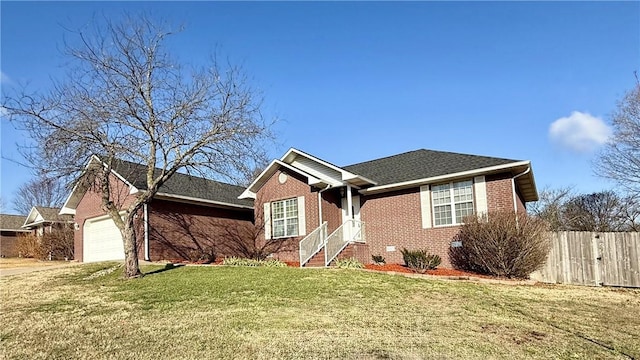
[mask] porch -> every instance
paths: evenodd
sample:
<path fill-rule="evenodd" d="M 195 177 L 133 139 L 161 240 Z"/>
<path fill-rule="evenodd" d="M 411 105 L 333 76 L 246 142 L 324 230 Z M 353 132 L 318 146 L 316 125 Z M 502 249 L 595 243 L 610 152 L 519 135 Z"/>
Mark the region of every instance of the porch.
<path fill-rule="evenodd" d="M 325 222 L 300 241 L 299 245 L 300 267 L 325 267 L 330 265 L 341 254 L 345 257 L 354 257 L 357 250 L 357 245 L 361 245 L 366 244 L 366 229 L 365 224 L 361 221 L 353 219 L 348 219 L 332 233 L 328 234 L 328 223 Z"/>

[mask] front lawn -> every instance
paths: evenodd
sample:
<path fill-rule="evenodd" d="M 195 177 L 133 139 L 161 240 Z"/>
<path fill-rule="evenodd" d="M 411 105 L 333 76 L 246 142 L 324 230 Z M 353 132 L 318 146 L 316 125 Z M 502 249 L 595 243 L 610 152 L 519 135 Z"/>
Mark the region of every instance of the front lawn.
<path fill-rule="evenodd" d="M 640 290 L 560 286 L 515 286 L 418 279 L 355 270 L 279 268 L 205 267 L 180 267 L 166 270 L 159 266 L 142 268 L 146 272 L 158 271 L 138 280 L 121 281 L 121 270 L 97 272 L 114 266 L 106 262 L 28 274 L 0 279 L 2 298 L 0 316 L 0 358 L 50 359 L 86 358 L 161 359 L 217 358 L 232 359 L 336 359 L 581 358 L 640 358 Z"/>

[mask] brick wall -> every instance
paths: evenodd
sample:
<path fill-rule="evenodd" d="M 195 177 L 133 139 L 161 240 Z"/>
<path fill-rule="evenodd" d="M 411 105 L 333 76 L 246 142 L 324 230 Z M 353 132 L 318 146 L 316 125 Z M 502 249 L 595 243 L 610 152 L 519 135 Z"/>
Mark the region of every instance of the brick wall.
<path fill-rule="evenodd" d="M 459 231 L 459 226 L 445 226 L 422 229 L 419 187 L 400 191 L 369 196 L 361 196 L 361 218 L 365 223 L 368 249 L 371 255 L 383 255 L 388 263 L 402 263 L 401 248 L 415 249 L 420 248 L 442 257 L 442 267 L 451 267 L 448 252 L 452 240 Z M 511 178 L 509 174 L 501 174 L 486 177 L 488 211 L 513 211 L 513 194 L 511 184 Z M 387 246 L 395 246 L 395 251 L 387 251 Z M 521 199 L 518 199 L 519 206 L 524 208 Z"/>
<path fill-rule="evenodd" d="M 388 263 L 403 263 L 402 256 L 400 252 L 401 248 L 416 249 L 426 249 L 431 253 L 440 255 L 443 261 L 441 267 L 451 267 L 448 258 L 448 250 L 452 239 L 459 230 L 459 226 L 451 226 L 423 229 L 421 219 L 419 188 L 369 196 L 365 197 L 361 196 L 361 219 L 365 222 L 366 230 L 366 241 L 370 255 L 383 255 Z M 387 246 L 395 247 L 394 251 L 387 251 Z M 367 262 L 371 262 L 370 257 Z"/>
<path fill-rule="evenodd" d="M 251 251 L 256 251 L 254 242 L 257 238 L 258 231 L 253 223 L 253 212 L 249 210 L 215 208 L 204 206 L 160 200 L 154 200 L 148 205 L 149 223 L 149 243 L 150 257 L 151 261 L 164 260 L 191 260 L 196 261 L 202 254 L 213 254 L 217 257 L 233 256 L 252 257 Z"/>
<path fill-rule="evenodd" d="M 79 229 L 74 232 L 74 258 L 82 263 L 83 260 L 83 232 L 85 222 L 89 219 L 105 215 L 105 213 L 101 206 L 101 193 L 96 191 L 94 188 L 90 188 L 84 195 L 78 204 L 76 210 L 76 214 L 74 218 L 75 222 L 79 225 Z M 129 187 L 123 182 L 116 177 L 112 175 L 110 179 L 111 192 L 114 202 L 119 209 L 125 209 L 134 200 L 134 196 L 129 194 Z"/>
<path fill-rule="evenodd" d="M 20 233 L 13 231 L 2 231 L 0 234 L 0 257 L 16 257 L 19 255 L 16 247 L 19 237 L 26 233 Z"/>
<path fill-rule="evenodd" d="M 306 234 L 308 234 L 319 226 L 318 201 L 318 193 L 319 189 L 308 186 L 306 178 L 294 172 L 288 172 L 284 170 L 279 170 L 272 175 L 257 193 L 255 205 L 256 223 L 264 224 L 263 203 L 303 196 L 305 200 L 305 210 Z M 342 222 L 340 195 L 337 189 L 322 192 L 322 211 L 323 221 L 328 221 L 328 231 L 336 229 Z M 266 240 L 277 245 L 274 257 L 286 261 L 299 261 L 299 242 L 304 236 L 298 236 L 289 238 Z M 287 174 L 287 179 L 284 183 L 280 183 L 279 178 L 281 173 Z M 264 232 L 261 232 L 260 238 L 264 241 Z"/>
<path fill-rule="evenodd" d="M 498 211 L 514 211 L 514 205 L 512 185 L 512 176 L 508 173 L 504 173 L 502 174 L 490 175 L 486 176 L 488 208 L 489 212 Z"/>
<path fill-rule="evenodd" d="M 330 233 L 334 231 L 334 230 L 342 224 L 342 217 L 341 200 L 340 193 L 339 189 L 332 189 L 322 192 L 322 212 L 323 222 L 327 221 L 328 231 Z M 315 206 L 317 207 L 317 201 Z"/>

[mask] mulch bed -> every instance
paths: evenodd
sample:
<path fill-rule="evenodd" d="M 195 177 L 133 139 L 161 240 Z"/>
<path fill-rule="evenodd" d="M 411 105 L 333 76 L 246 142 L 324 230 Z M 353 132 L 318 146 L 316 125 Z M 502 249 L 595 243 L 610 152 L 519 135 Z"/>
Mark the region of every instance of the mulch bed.
<path fill-rule="evenodd" d="M 429 275 L 444 276 L 474 277 L 485 277 L 490 278 L 489 276 L 472 273 L 454 269 L 440 268 L 428 271 L 425 273 Z M 414 273 L 412 270 L 405 266 L 398 264 L 388 264 L 380 265 L 370 264 L 366 264 L 364 268 L 371 270 L 390 272 L 407 273 Z"/>
<path fill-rule="evenodd" d="M 437 276 L 458 277 L 478 277 L 490 279 L 494 279 L 494 277 L 454 269 L 442 268 L 438 268 L 433 270 L 429 270 L 424 274 Z M 364 269 L 379 271 L 411 274 L 415 273 L 411 269 L 403 265 L 397 264 L 386 264 L 380 265 L 370 264 L 366 264 Z M 222 265 L 224 258 L 217 258 L 214 263 L 198 262 L 191 262 L 184 260 L 177 260 L 171 261 L 175 264 L 190 264 L 213 265 Z M 282 261 L 290 267 L 300 267 L 300 263 L 295 261 Z"/>

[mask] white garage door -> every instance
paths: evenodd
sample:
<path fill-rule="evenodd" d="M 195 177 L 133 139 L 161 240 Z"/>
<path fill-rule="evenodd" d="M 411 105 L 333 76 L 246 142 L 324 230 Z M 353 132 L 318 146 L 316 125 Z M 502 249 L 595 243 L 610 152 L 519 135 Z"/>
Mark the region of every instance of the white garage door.
<path fill-rule="evenodd" d="M 121 234 L 111 218 L 107 216 L 94 219 L 87 220 L 84 225 L 83 234 L 84 238 L 83 249 L 83 262 L 92 262 L 114 260 L 124 260 L 124 248 Z"/>

